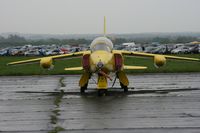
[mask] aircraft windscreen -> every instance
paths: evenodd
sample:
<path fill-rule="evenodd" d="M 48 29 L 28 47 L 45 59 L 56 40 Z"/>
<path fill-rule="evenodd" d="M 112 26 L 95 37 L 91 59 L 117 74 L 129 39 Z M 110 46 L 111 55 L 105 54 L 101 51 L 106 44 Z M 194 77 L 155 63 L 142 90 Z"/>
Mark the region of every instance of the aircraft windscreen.
<path fill-rule="evenodd" d="M 92 49 L 92 51 L 102 50 L 106 51 L 111 52 L 110 48 L 108 48 L 110 47 L 105 44 L 96 44 Z"/>
<path fill-rule="evenodd" d="M 92 42 L 90 46 L 90 49 L 93 51 L 101 50 L 111 52 L 112 48 L 113 50 L 113 45 L 110 39 L 109 39 L 105 37 L 97 37 L 99 38 L 95 38 Z"/>

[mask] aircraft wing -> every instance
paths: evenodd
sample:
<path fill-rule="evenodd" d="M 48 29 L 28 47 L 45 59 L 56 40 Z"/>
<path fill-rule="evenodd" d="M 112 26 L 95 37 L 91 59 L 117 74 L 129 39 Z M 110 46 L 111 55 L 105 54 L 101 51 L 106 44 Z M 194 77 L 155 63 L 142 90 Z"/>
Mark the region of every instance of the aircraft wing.
<path fill-rule="evenodd" d="M 78 71 L 83 70 L 83 67 L 72 67 L 70 68 L 66 68 L 63 70 L 68 71 Z"/>
<path fill-rule="evenodd" d="M 144 66 L 129 66 L 125 65 L 124 68 L 124 69 L 131 70 L 143 70 L 148 68 Z"/>
<path fill-rule="evenodd" d="M 8 63 L 7 65 L 11 65 L 26 64 L 39 63 L 42 59 L 47 58 L 54 60 L 55 58 L 55 60 L 58 59 L 71 58 L 72 57 L 81 56 L 85 54 L 90 53 L 90 51 L 80 51 L 82 52 L 77 52 L 69 54 L 65 54 L 61 55 L 50 56 L 39 58 L 32 59 L 19 61 L 13 62 Z"/>
<path fill-rule="evenodd" d="M 160 55 L 158 54 L 154 54 L 139 52 L 127 51 L 119 50 L 114 51 L 117 53 L 120 53 L 124 55 L 136 56 L 145 57 L 155 57 L 156 55 Z M 161 55 L 159 56 L 163 56 L 167 59 L 172 59 L 181 60 L 196 61 L 200 61 L 200 59 L 196 58 L 183 57 L 175 56 L 165 55 Z"/>

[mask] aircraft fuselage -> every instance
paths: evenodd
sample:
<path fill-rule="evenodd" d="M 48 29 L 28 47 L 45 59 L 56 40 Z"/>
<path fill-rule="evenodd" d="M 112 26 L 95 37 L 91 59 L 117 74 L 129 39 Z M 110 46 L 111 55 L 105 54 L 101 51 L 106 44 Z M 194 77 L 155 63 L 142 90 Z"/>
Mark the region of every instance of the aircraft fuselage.
<path fill-rule="evenodd" d="M 109 72 L 114 72 L 115 70 L 115 64 L 114 57 L 113 53 L 107 51 L 101 50 L 97 50 L 99 51 L 94 51 L 96 52 L 91 53 L 90 58 L 90 71 L 92 72 L 96 72 L 100 69 L 103 70 L 103 71 L 108 73 Z"/>

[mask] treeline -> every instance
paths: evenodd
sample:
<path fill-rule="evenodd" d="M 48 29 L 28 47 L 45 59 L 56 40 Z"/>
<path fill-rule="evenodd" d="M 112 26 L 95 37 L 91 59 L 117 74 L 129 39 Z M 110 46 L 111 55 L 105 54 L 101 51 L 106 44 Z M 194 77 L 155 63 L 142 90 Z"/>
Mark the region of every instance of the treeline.
<path fill-rule="evenodd" d="M 52 45 L 50 44 L 65 45 L 65 44 L 69 45 L 88 44 L 88 45 L 90 44 L 92 40 L 82 39 L 55 39 L 55 38 L 36 40 L 29 40 L 17 35 L 9 35 L 7 38 L 0 36 L 0 47 L 17 46 L 30 44 L 33 45 Z M 117 38 L 107 37 L 110 38 L 113 42 L 115 44 L 121 44 L 127 42 L 133 42 L 137 43 L 144 44 L 155 42 L 158 42 L 162 44 L 175 43 L 186 43 L 194 41 L 200 41 L 200 38 L 196 37 L 188 36 L 180 36 L 176 37 L 170 36 L 166 36 L 168 37 L 153 37 L 139 38 L 130 39 L 132 38 L 127 39 L 123 38 Z"/>
<path fill-rule="evenodd" d="M 0 47 L 11 46 L 18 46 L 30 44 L 33 45 L 49 45 L 54 44 L 61 45 L 66 44 L 71 45 L 84 44 L 88 44 L 92 41 L 91 40 L 81 39 L 65 39 L 59 40 L 61 39 L 56 39 L 52 38 L 43 40 L 44 39 L 38 40 L 30 40 L 26 39 L 23 37 L 21 37 L 17 35 L 10 35 L 6 38 L 5 38 L 1 36 L 0 37 Z"/>

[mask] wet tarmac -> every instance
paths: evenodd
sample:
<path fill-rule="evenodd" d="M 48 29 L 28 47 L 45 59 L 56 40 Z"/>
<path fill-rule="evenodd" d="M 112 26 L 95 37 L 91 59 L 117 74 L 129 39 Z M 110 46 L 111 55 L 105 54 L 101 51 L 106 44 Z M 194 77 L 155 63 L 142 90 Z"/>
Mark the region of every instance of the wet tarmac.
<path fill-rule="evenodd" d="M 73 76 L 69 75 L 65 76 L 30 76 L 0 77 L 0 132 L 7 133 L 19 133 L 23 132 L 28 133 L 54 133 L 58 132 L 62 133 L 66 132 L 79 133 L 91 133 L 95 132 L 100 133 L 122 133 L 120 132 L 130 133 L 134 132 L 141 133 L 159 133 L 161 132 L 166 133 L 170 132 L 177 133 L 200 133 L 200 73 L 195 73 L 189 74 L 186 73 L 182 74 L 155 74 L 133 75 L 129 75 L 130 85 L 131 90 L 127 93 L 125 93 L 120 89 L 118 81 L 114 87 L 109 89 L 107 96 L 98 97 L 95 87 L 95 81 L 91 80 L 85 95 L 81 95 L 79 92 L 78 82 L 80 76 Z M 111 81 L 108 86 L 112 86 Z"/>

